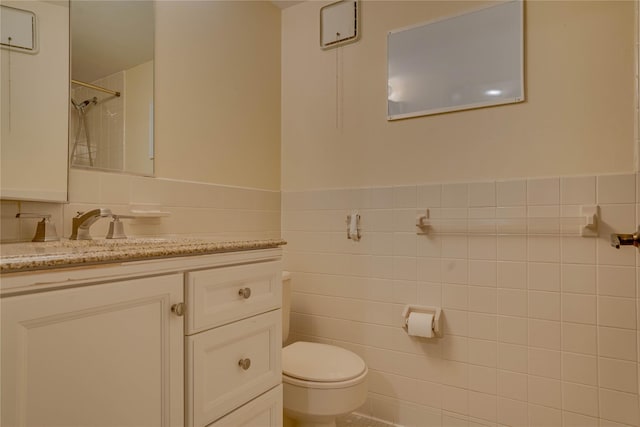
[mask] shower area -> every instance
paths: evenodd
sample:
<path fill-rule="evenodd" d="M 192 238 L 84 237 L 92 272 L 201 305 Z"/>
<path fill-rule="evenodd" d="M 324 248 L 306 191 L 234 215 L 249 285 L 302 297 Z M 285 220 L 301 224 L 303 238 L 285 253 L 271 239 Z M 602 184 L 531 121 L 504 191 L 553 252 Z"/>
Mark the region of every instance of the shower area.
<path fill-rule="evenodd" d="M 154 25 L 154 2 L 147 0 L 132 1 L 70 0 L 71 81 L 69 107 L 69 163 L 71 167 L 123 172 L 151 177 L 154 172 Z"/>
<path fill-rule="evenodd" d="M 90 83 L 73 80 L 71 86 L 69 148 L 71 166 L 116 170 L 124 170 L 125 140 L 124 106 L 125 102 L 124 84 L 125 72 L 119 72 Z"/>

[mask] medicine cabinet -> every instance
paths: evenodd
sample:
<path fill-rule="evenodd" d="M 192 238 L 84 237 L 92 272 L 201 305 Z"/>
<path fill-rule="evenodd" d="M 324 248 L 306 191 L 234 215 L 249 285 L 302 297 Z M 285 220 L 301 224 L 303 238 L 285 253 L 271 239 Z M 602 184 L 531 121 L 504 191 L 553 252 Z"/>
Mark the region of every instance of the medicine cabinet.
<path fill-rule="evenodd" d="M 0 174 L 0 198 L 4 199 L 61 202 L 67 201 L 67 158 L 69 87 L 69 2 L 28 1 L 1 1 L 0 14 L 2 21 L 2 32 L 0 84 L 1 103 Z M 13 31 L 17 39 L 24 39 L 24 34 L 31 35 L 34 49 L 11 45 Z M 4 25 L 10 21 L 16 25 Z"/>

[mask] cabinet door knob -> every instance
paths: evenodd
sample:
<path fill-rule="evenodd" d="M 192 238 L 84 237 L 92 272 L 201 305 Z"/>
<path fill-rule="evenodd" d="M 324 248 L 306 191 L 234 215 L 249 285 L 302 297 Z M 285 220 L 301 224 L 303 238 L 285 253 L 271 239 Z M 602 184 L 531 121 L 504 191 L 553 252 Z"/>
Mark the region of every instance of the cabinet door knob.
<path fill-rule="evenodd" d="M 171 307 L 171 312 L 178 316 L 183 316 L 185 312 L 185 304 L 183 303 L 176 303 L 178 304 L 173 304 Z"/>
<path fill-rule="evenodd" d="M 238 361 L 238 365 L 244 370 L 248 370 L 251 365 L 251 360 L 248 358 L 243 358 L 245 359 L 241 359 Z"/>
<path fill-rule="evenodd" d="M 251 295 L 251 289 L 247 287 L 245 288 L 241 288 L 237 293 L 245 299 L 248 299 Z"/>

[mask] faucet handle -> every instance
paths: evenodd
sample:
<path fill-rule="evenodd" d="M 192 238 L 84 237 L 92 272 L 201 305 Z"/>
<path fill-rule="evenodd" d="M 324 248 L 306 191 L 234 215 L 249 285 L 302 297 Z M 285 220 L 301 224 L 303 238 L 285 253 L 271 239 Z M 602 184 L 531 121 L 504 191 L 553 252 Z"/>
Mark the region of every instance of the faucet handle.
<path fill-rule="evenodd" d="M 57 234 L 56 228 L 54 223 L 50 221 L 51 217 L 51 214 L 33 213 L 17 213 L 15 218 L 42 218 L 42 220 L 38 222 L 35 234 L 32 240 L 33 242 L 37 242 L 56 241 L 60 240 Z"/>
<path fill-rule="evenodd" d="M 51 214 L 35 213 L 24 213 L 20 212 L 15 215 L 16 218 L 28 218 L 32 219 L 35 218 L 50 219 L 52 215 Z"/>
<path fill-rule="evenodd" d="M 127 237 L 124 231 L 124 226 L 120 219 L 131 219 L 137 217 L 130 215 L 125 215 L 111 214 L 113 219 L 109 226 L 109 230 L 106 236 L 106 239 L 126 239 Z"/>

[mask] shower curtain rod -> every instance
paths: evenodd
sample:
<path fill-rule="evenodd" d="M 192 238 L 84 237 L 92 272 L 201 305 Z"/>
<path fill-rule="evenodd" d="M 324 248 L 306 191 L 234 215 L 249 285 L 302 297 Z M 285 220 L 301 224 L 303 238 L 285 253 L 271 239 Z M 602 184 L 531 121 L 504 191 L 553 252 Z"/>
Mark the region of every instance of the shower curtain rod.
<path fill-rule="evenodd" d="M 71 79 L 71 83 L 86 87 L 92 89 L 93 89 L 113 95 L 120 98 L 121 94 L 119 91 L 115 91 L 108 89 L 95 85 L 77 80 Z"/>

